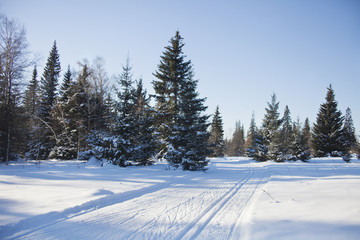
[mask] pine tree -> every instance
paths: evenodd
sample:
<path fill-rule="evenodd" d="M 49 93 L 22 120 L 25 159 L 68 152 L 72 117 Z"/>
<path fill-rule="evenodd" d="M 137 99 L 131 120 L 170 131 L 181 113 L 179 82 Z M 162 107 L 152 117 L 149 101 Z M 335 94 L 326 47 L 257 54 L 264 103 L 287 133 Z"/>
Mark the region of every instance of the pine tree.
<path fill-rule="evenodd" d="M 253 112 L 252 114 L 251 121 L 249 129 L 247 133 L 247 136 L 245 144 L 246 150 L 246 155 L 249 157 L 253 158 L 255 155 L 255 151 L 256 151 L 255 147 L 256 143 L 257 127 L 256 128 L 255 116 Z"/>
<path fill-rule="evenodd" d="M 77 79 L 75 86 L 74 100 L 73 107 L 74 107 L 73 114 L 73 118 L 76 125 L 78 153 L 88 150 L 87 141 L 86 142 L 87 136 L 91 131 L 95 129 L 96 121 L 98 121 L 96 114 L 96 108 L 98 107 L 95 99 L 95 95 L 90 81 L 92 72 L 86 63 L 82 67 L 82 69 Z"/>
<path fill-rule="evenodd" d="M 294 135 L 293 134 L 293 125 L 290 114 L 290 111 L 287 105 L 286 106 L 284 112 L 283 118 L 281 120 L 282 124 L 280 130 L 276 135 L 276 136 L 273 140 L 271 146 L 275 146 L 276 150 L 275 150 L 273 155 L 274 160 L 282 161 L 289 160 L 294 160 L 294 156 L 292 156 L 291 151 L 291 143 L 292 145 Z"/>
<path fill-rule="evenodd" d="M 302 132 L 303 138 L 304 136 L 305 145 L 310 152 L 311 142 L 311 132 L 309 120 L 307 117 L 305 120 L 304 126 Z"/>
<path fill-rule="evenodd" d="M 156 149 L 158 144 L 155 134 L 154 119 L 154 109 L 150 105 L 150 96 L 149 98 L 146 91 L 143 87 L 142 80 L 141 78 L 137 83 L 136 89 L 134 92 L 134 104 L 135 104 L 133 109 L 134 113 L 134 120 L 133 127 L 134 125 L 133 135 L 131 141 L 134 146 L 131 158 L 136 164 L 143 165 L 147 165 L 151 164 L 153 158 L 156 153 Z"/>
<path fill-rule="evenodd" d="M 38 159 L 39 149 L 39 143 L 38 141 L 40 137 L 38 129 L 39 125 L 38 118 L 37 120 L 36 116 L 39 110 L 40 94 L 40 89 L 39 82 L 37 79 L 37 70 L 35 65 L 33 72 L 32 78 L 25 92 L 24 107 L 26 112 L 27 118 L 26 116 L 27 124 L 27 131 L 26 142 L 28 146 L 27 148 L 26 157 L 30 159 Z"/>
<path fill-rule="evenodd" d="M 346 111 L 344 122 L 343 130 L 344 136 L 344 146 L 347 152 L 348 151 L 356 151 L 357 144 L 356 133 L 351 114 L 351 112 L 350 108 L 347 108 Z"/>
<path fill-rule="evenodd" d="M 60 87 L 59 96 L 58 100 L 52 112 L 52 117 L 53 121 L 57 127 L 55 129 L 57 136 L 55 145 L 49 155 L 49 158 L 54 158 L 68 160 L 72 159 L 76 159 L 78 155 L 78 138 L 77 134 L 79 117 L 77 110 L 76 93 L 76 85 L 72 78 L 72 74 L 69 65 L 67 72 L 65 72 L 63 82 Z"/>
<path fill-rule="evenodd" d="M 331 85 L 330 86 L 327 92 L 326 99 L 325 103 L 321 104 L 320 109 L 317 116 L 316 122 L 313 128 L 312 141 L 316 156 L 325 156 L 329 154 L 336 156 L 337 152 L 341 152 L 345 150 L 343 143 L 344 138 L 343 129 L 343 124 L 344 118 L 341 113 L 337 108 L 337 103 L 335 100 L 335 95 Z"/>
<path fill-rule="evenodd" d="M 40 103 L 39 117 L 44 121 L 48 123 L 50 122 L 50 115 L 51 111 L 55 104 L 57 95 L 57 88 L 59 75 L 61 70 L 58 51 L 56 45 L 56 41 L 55 41 L 49 55 L 44 71 L 43 75 L 41 79 L 41 87 L 42 97 Z"/>
<path fill-rule="evenodd" d="M 279 107 L 279 102 L 277 102 L 276 96 L 274 93 L 271 97 L 271 102 L 267 102 L 268 106 L 265 110 L 266 112 L 263 120 L 263 124 L 262 128 L 263 128 L 264 139 L 267 145 L 271 145 L 270 144 L 278 131 L 279 128 L 281 124 L 281 120 L 279 118 L 280 115 L 278 111 Z"/>
<path fill-rule="evenodd" d="M 232 137 L 227 143 L 226 151 L 228 156 L 243 156 L 245 153 L 245 146 L 244 127 L 242 126 L 240 121 L 237 121 L 235 125 L 235 130 L 232 136 Z"/>
<path fill-rule="evenodd" d="M 166 47 L 157 70 L 154 75 L 159 80 L 153 81 L 155 93 L 157 117 L 156 118 L 157 131 L 159 134 L 161 145 L 158 156 L 163 157 L 174 167 L 182 166 L 183 170 L 198 170 L 203 169 L 207 164 L 206 156 L 208 152 L 207 146 L 208 134 L 206 130 L 208 116 L 201 114 L 207 108 L 203 105 L 204 99 L 200 99 L 196 91 L 197 83 L 193 78 L 193 73 L 190 59 L 186 61 L 182 49 L 184 45 L 183 40 L 178 31 L 170 41 L 170 46 Z"/>
<path fill-rule="evenodd" d="M 191 68 L 191 61 L 186 61 L 182 49 L 184 45 L 183 40 L 178 31 L 177 31 L 174 37 L 170 39 L 170 45 L 166 47 L 160 62 L 158 69 L 153 75 L 158 79 L 152 82 L 155 91 L 156 109 L 157 114 L 156 119 L 157 132 L 158 132 L 162 143 L 158 153 L 159 157 L 164 156 L 170 143 L 169 137 L 177 120 L 179 113 L 179 107 L 180 89 L 184 84 L 184 82 L 189 76 Z"/>
<path fill-rule="evenodd" d="M 303 130 L 305 129 L 301 129 L 301 125 L 299 119 L 297 120 L 298 121 L 293 123 L 292 132 L 292 141 L 289 146 L 289 152 L 293 157 L 293 158 L 288 160 L 298 160 L 305 161 L 309 159 L 310 158 L 310 154 L 309 147 L 307 142 L 308 140 L 306 135 L 306 131 Z"/>
<path fill-rule="evenodd" d="M 221 157 L 225 154 L 223 154 L 225 148 L 224 135 L 222 118 L 220 114 L 219 107 L 218 105 L 215 111 L 211 125 L 210 136 L 209 141 L 212 146 L 212 151 L 214 152 L 210 155 L 213 157 Z"/>
<path fill-rule="evenodd" d="M 59 56 L 55 41 L 49 55 L 44 71 L 43 75 L 41 79 L 41 94 L 40 105 L 38 115 L 38 121 L 39 119 L 41 124 L 39 144 L 40 145 L 39 156 L 40 159 L 47 159 L 51 150 L 55 145 L 56 141 L 56 137 L 51 120 L 51 113 L 56 103 L 57 91 L 58 80 L 61 69 L 60 65 Z"/>
<path fill-rule="evenodd" d="M 126 161 L 131 160 L 132 153 L 135 147 L 132 143 L 131 140 L 134 133 L 134 126 L 135 122 L 134 109 L 135 104 L 134 93 L 135 90 L 133 86 L 134 82 L 132 78 L 132 68 L 129 63 L 129 59 L 127 59 L 126 64 L 122 67 L 123 71 L 119 77 L 118 82 L 120 89 L 116 91 L 118 99 L 116 103 L 116 111 L 117 115 L 114 128 L 114 133 L 117 137 L 118 143 L 117 149 L 122 153 L 116 164 L 121 166 L 125 166 L 129 163 Z"/>
<path fill-rule="evenodd" d="M 277 102 L 275 93 L 271 97 L 271 102 L 267 102 L 268 106 L 265 110 L 266 112 L 263 121 L 263 123 L 261 131 L 262 131 L 263 143 L 268 147 L 264 148 L 269 150 L 268 154 L 268 158 L 272 159 L 277 160 L 278 158 L 281 154 L 281 134 L 279 131 L 282 121 L 279 117 L 280 115 L 278 111 L 279 106 L 279 102 Z"/>
<path fill-rule="evenodd" d="M 26 112 L 30 114 L 32 116 L 36 114 L 37 114 L 39 106 L 39 83 L 37 79 L 37 70 L 36 65 L 33 70 L 32 78 L 28 85 L 27 89 L 25 92 L 24 105 Z"/>

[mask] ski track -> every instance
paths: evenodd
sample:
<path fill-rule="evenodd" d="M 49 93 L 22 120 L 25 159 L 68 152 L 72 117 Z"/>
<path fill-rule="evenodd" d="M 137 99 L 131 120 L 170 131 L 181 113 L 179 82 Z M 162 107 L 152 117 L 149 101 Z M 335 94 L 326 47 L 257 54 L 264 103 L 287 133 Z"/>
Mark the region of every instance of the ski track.
<path fill-rule="evenodd" d="M 215 201 L 201 214 L 192 222 L 184 229 L 181 232 L 176 239 L 195 239 L 208 224 L 211 220 L 225 205 L 239 190 L 251 177 L 254 173 L 254 170 L 251 170 L 246 176 L 230 189 L 222 196 Z"/>
<path fill-rule="evenodd" d="M 170 180 L 157 184 L 147 187 L 136 190 L 115 194 L 110 196 L 106 196 L 95 200 L 87 202 L 81 205 L 70 208 L 60 212 L 51 212 L 44 214 L 32 217 L 28 219 L 23 220 L 15 224 L 9 224 L 4 226 L 0 226 L 0 239 L 20 239 L 32 233 L 42 229 L 70 219 L 82 215 L 116 204 L 140 197 L 144 195 L 159 191 L 173 184 L 183 181 L 186 178 L 182 176 L 173 176 Z M 122 220 L 121 222 L 125 222 L 130 219 L 135 217 L 133 215 L 127 219 Z"/>
<path fill-rule="evenodd" d="M 181 232 L 175 239 L 212 239 L 215 235 L 217 239 L 230 239 L 233 237 L 238 240 L 240 235 L 234 236 L 234 230 L 237 226 L 242 213 L 243 212 L 258 186 L 262 182 L 263 178 L 254 178 L 254 175 L 259 174 L 259 170 L 251 169 L 248 174 L 231 188 L 222 196 L 212 203 L 209 207 L 184 229 Z M 228 218 L 231 210 L 232 206 L 236 206 L 237 215 L 230 227 L 226 226 L 221 226 L 222 219 Z"/>
<path fill-rule="evenodd" d="M 84 233 L 88 233 L 85 238 L 96 239 L 207 239 L 217 235 L 217 239 L 239 239 L 241 232 L 241 217 L 260 184 L 265 184 L 269 178 L 269 173 L 268 169 L 241 168 L 236 175 L 239 180 L 234 182 L 234 177 L 220 182 L 211 182 L 211 177 L 195 175 L 173 176 L 167 181 L 136 190 L 116 194 L 87 202 L 79 206 L 67 209 L 61 212 L 52 212 L 29 218 L 14 224 L 0 226 L 0 239 L 75 239 L 84 238 Z M 222 224 L 222 220 L 231 217 L 231 224 Z M 211 183 L 201 184 L 201 181 L 208 181 Z"/>

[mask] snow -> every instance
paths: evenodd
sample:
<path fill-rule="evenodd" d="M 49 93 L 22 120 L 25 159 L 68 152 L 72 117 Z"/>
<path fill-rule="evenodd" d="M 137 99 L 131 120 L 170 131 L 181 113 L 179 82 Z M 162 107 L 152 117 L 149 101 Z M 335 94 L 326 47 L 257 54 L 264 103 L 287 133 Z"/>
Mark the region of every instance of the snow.
<path fill-rule="evenodd" d="M 0 239 L 212 239 L 328 239 L 357 239 L 360 234 L 360 161 L 352 159 L 351 163 L 346 163 L 340 158 L 311 159 L 308 163 L 299 162 L 277 163 L 271 161 L 259 163 L 247 158 L 212 158 L 207 172 L 192 172 L 177 170 L 168 170 L 168 164 L 160 162 L 154 166 L 121 168 L 116 166 L 103 164 L 95 159 L 88 162 L 76 161 L 43 161 L 13 162 L 8 166 L 0 163 Z"/>

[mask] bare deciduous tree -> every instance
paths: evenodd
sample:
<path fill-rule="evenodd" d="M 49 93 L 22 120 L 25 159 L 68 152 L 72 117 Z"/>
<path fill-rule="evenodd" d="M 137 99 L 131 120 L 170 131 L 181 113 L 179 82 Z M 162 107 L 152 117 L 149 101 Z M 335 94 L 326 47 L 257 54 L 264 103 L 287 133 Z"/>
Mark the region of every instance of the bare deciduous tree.
<path fill-rule="evenodd" d="M 25 71 L 31 64 L 27 57 L 28 56 L 26 34 L 24 27 L 20 26 L 16 21 L 8 19 L 6 16 L 0 16 L 0 108 L 1 112 L 0 123 L 0 140 L 1 144 L 0 151 L 0 159 L 5 160 L 7 164 L 11 153 L 15 148 L 16 144 L 15 140 L 18 125 L 16 123 L 19 118 L 17 118 L 18 110 L 20 103 L 20 88 L 23 83 L 24 73 Z"/>

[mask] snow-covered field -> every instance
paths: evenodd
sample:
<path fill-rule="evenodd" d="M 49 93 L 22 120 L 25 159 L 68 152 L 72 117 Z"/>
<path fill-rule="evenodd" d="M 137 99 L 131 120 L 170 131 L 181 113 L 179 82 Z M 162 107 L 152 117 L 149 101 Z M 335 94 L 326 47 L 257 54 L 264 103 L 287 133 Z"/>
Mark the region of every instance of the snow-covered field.
<path fill-rule="evenodd" d="M 112 166 L 99 167 L 95 164 L 72 161 L 57 161 L 12 163 L 8 166 L 0 165 L 0 239 L 265 239 L 327 239 L 359 239 L 360 233 L 360 162 L 354 159 L 348 164 L 337 158 L 312 159 L 309 163 L 294 162 L 290 163 L 276 163 L 272 162 L 258 163 L 246 158 L 211 159 L 210 169 L 205 172 L 188 172 L 168 170 L 165 163 L 152 166 L 120 168 Z"/>

